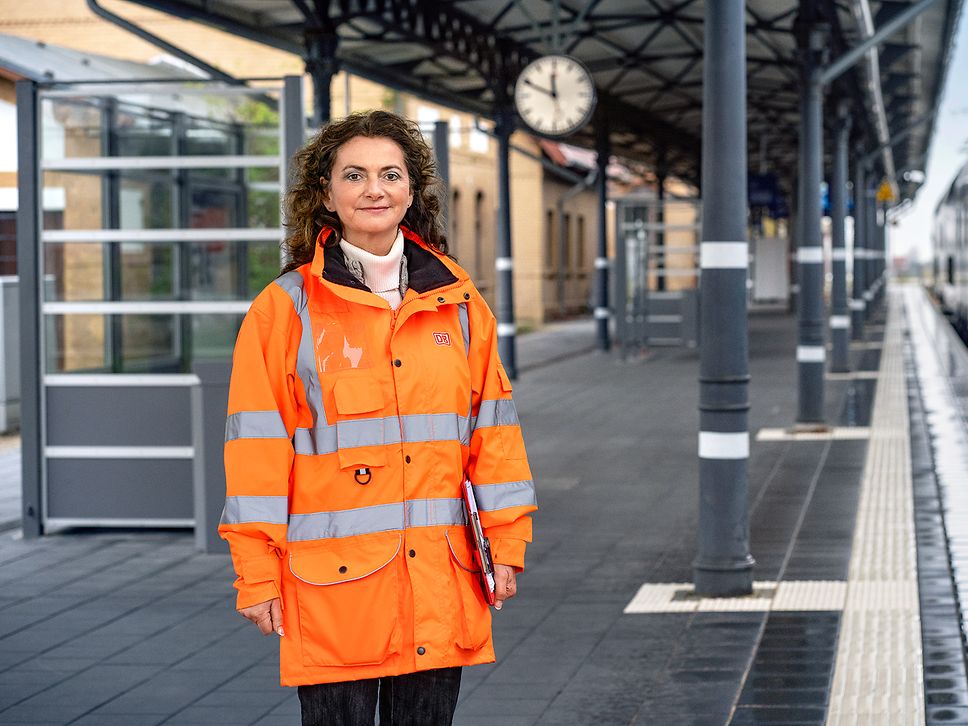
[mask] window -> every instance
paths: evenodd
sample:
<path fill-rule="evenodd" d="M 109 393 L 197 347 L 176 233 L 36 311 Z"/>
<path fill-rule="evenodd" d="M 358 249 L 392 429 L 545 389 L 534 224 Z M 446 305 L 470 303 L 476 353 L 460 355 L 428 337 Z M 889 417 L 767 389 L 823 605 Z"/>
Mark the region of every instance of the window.
<path fill-rule="evenodd" d="M 450 207 L 448 211 L 449 233 L 449 252 L 456 257 L 459 247 L 459 209 L 460 193 L 458 189 L 453 189 Z"/>
<path fill-rule="evenodd" d="M 483 220 L 485 195 L 482 191 L 478 190 L 475 196 L 474 215 L 474 275 L 476 279 L 482 277 L 483 255 L 483 247 L 484 227 Z"/>
<path fill-rule="evenodd" d="M 564 227 L 563 254 L 562 267 L 569 272 L 572 268 L 571 239 L 571 215 L 567 213 L 564 216 Z"/>
<path fill-rule="evenodd" d="M 545 263 L 546 269 L 554 270 L 556 266 L 557 255 L 556 252 L 558 244 L 557 238 L 555 232 L 555 212 L 549 209 L 546 213 L 546 223 L 545 227 L 546 235 L 546 240 Z"/>
<path fill-rule="evenodd" d="M 576 240 L 577 248 L 577 258 L 576 265 L 579 271 L 584 271 L 586 261 L 585 252 L 585 217 L 582 215 L 578 215 L 577 220 Z"/>

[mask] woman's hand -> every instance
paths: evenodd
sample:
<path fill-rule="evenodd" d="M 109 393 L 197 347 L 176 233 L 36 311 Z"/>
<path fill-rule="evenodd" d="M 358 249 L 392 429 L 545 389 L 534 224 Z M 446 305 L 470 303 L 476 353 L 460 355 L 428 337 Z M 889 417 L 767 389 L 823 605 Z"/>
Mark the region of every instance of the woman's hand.
<path fill-rule="evenodd" d="M 495 590 L 495 609 L 500 610 L 503 606 L 503 602 L 507 599 L 514 597 L 517 591 L 516 584 L 516 576 L 514 568 L 506 565 L 498 564 L 494 564 Z"/>
<path fill-rule="evenodd" d="M 241 615 L 258 626 L 263 635 L 267 635 L 275 631 L 281 638 L 284 634 L 281 602 L 278 597 L 274 599 L 238 610 Z"/>

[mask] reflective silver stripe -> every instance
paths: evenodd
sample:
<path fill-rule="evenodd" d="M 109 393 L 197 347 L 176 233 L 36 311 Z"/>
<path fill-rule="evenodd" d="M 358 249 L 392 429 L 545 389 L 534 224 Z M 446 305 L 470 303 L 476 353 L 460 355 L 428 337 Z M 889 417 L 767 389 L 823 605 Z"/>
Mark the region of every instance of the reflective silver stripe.
<path fill-rule="evenodd" d="M 472 422 L 474 429 L 497 426 L 518 426 L 519 422 L 515 405 L 512 399 L 498 399 L 496 400 L 486 400 L 481 402 L 478 415 Z"/>
<path fill-rule="evenodd" d="M 403 429 L 403 440 L 408 443 L 453 440 L 460 440 L 460 424 L 459 417 L 455 414 L 418 414 L 400 416 Z"/>
<path fill-rule="evenodd" d="M 469 412 L 468 415 L 469 416 L 459 417 L 458 422 L 458 426 L 459 442 L 466 447 L 470 445 L 471 436 L 473 428 L 473 419 Z M 473 404 L 469 404 L 469 410 L 470 412 L 470 406 Z"/>
<path fill-rule="evenodd" d="M 404 529 L 404 508 L 402 502 L 387 504 L 346 510 L 290 515 L 287 535 L 288 541 L 301 541 L 317 539 L 345 537 L 392 530 Z"/>
<path fill-rule="evenodd" d="M 298 541 L 355 536 L 402 529 L 406 526 L 416 527 L 433 526 L 455 526 L 467 524 L 462 499 L 437 498 L 412 500 L 402 503 L 395 503 L 345 510 L 290 515 L 289 521 L 288 541 Z"/>
<path fill-rule="evenodd" d="M 225 435 L 226 442 L 238 439 L 261 438 L 290 438 L 280 414 L 277 410 L 268 410 L 266 411 L 243 411 L 228 416 L 226 420 Z"/>
<path fill-rule="evenodd" d="M 463 500 L 459 498 L 435 498 L 427 499 L 408 500 L 406 504 L 407 508 L 407 526 L 412 527 L 439 526 L 457 526 L 467 524 L 466 515 Z"/>
<path fill-rule="evenodd" d="M 485 511 L 491 511 L 518 506 L 536 506 L 536 500 L 533 480 L 518 481 L 497 484 L 477 485 L 473 486 L 475 496 L 479 509 Z"/>
<path fill-rule="evenodd" d="M 237 524 L 255 522 L 274 524 L 286 524 L 288 513 L 288 496 L 231 496 L 226 498 L 220 524 Z"/>
<path fill-rule="evenodd" d="M 325 427 L 327 423 L 317 371 L 312 336 L 312 331 L 308 308 L 308 299 L 305 291 L 303 276 L 297 271 L 292 271 L 280 277 L 274 282 L 290 296 L 302 326 L 302 331 L 297 356 L 296 366 L 297 372 L 304 385 L 306 400 L 313 417 L 313 428 Z"/>
<path fill-rule="evenodd" d="M 293 440 L 295 453 L 302 455 L 322 455 L 336 453 L 339 449 L 409 443 L 440 441 L 457 441 L 466 445 L 469 441 L 470 424 L 466 418 L 452 413 L 440 414 L 417 414 L 345 421 L 313 430 L 306 428 L 296 428 Z M 402 437 L 400 429 L 402 423 Z"/>
<path fill-rule="evenodd" d="M 470 337 L 467 303 L 460 303 L 458 306 L 458 312 L 462 333 L 465 350 L 465 355 L 469 355 Z"/>
<path fill-rule="evenodd" d="M 366 446 L 381 446 L 387 443 L 399 443 L 399 425 L 396 417 L 380 417 L 382 418 L 359 419 L 340 421 L 336 423 L 338 445 L 340 449 L 356 448 Z"/>
<path fill-rule="evenodd" d="M 322 455 L 334 453 L 338 450 L 337 430 L 335 426 L 327 426 L 322 428 L 313 429 L 305 428 L 297 428 L 294 433 L 293 444 L 295 453 L 301 455 Z"/>

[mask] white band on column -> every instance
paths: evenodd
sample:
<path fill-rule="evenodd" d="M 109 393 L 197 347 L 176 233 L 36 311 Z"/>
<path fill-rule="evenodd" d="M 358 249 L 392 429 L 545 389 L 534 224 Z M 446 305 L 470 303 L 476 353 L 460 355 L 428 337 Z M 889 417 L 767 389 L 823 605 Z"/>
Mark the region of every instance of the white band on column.
<path fill-rule="evenodd" d="M 847 257 L 846 250 L 843 248 L 834 248 L 832 251 L 832 261 L 846 261 Z"/>
<path fill-rule="evenodd" d="M 792 294 L 798 294 L 800 291 L 800 285 L 797 283 L 790 285 L 790 290 Z"/>
<path fill-rule="evenodd" d="M 872 300 L 874 293 L 870 290 L 868 290 L 864 292 L 864 297 L 865 301 L 869 302 Z"/>
<path fill-rule="evenodd" d="M 862 311 L 866 309 L 866 304 L 865 300 L 861 299 L 851 299 L 849 302 L 849 306 L 851 310 L 856 311 Z"/>
<path fill-rule="evenodd" d="M 609 319 L 611 314 L 609 308 L 603 307 L 596 307 L 594 310 L 594 317 L 597 319 Z"/>
<path fill-rule="evenodd" d="M 516 325 L 513 323 L 498 323 L 497 328 L 497 333 L 499 337 L 508 337 L 516 335 Z"/>
<path fill-rule="evenodd" d="M 830 327 L 833 329 L 848 329 L 850 326 L 850 320 L 849 316 L 834 315 L 830 317 Z"/>
<path fill-rule="evenodd" d="M 513 269 L 513 262 L 512 258 L 508 257 L 497 257 L 495 260 L 495 267 L 497 271 L 507 271 Z"/>
<path fill-rule="evenodd" d="M 797 252 L 797 261 L 801 264 L 821 264 L 823 261 L 823 251 L 821 246 L 806 246 L 798 249 Z"/>
<path fill-rule="evenodd" d="M 699 431 L 698 443 L 699 457 L 703 459 L 745 459 L 749 457 L 749 432 L 728 433 Z"/>
<path fill-rule="evenodd" d="M 608 259 L 603 257 L 596 257 L 595 262 L 595 269 L 608 269 L 609 265 Z"/>
<path fill-rule="evenodd" d="M 824 346 L 797 346 L 796 357 L 798 363 L 824 363 L 826 354 Z"/>
<path fill-rule="evenodd" d="M 748 265 L 748 243 L 744 241 L 738 242 L 718 242 L 702 242 L 700 246 L 700 265 L 702 269 L 746 269 Z"/>

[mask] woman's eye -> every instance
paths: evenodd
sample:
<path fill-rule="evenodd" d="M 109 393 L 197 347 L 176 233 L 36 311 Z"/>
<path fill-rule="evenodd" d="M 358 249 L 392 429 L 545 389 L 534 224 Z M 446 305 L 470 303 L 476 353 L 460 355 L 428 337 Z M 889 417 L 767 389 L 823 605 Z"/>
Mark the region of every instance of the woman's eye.
<path fill-rule="evenodd" d="M 356 172 L 352 172 L 347 174 L 345 178 L 349 181 L 358 181 L 362 179 L 362 175 Z"/>
<path fill-rule="evenodd" d="M 385 178 L 390 181 L 397 181 L 401 179 L 401 175 L 397 172 L 390 171 L 386 173 Z"/>

